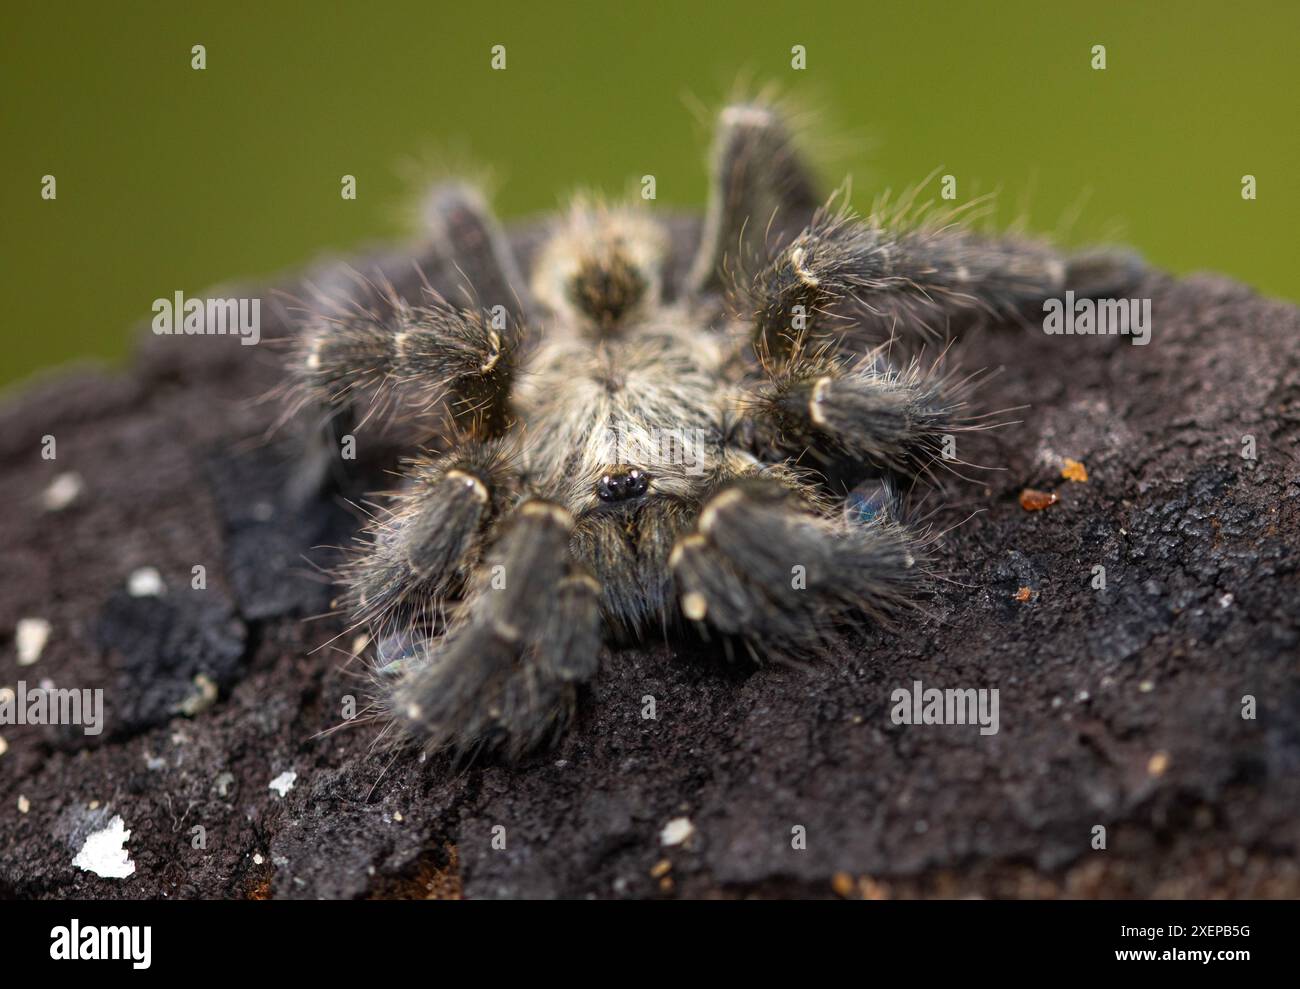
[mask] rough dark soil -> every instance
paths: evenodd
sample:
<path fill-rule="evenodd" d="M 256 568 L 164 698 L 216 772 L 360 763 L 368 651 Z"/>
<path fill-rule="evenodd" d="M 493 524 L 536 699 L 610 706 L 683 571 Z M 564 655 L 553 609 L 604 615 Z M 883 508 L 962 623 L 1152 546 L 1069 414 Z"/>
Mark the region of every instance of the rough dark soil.
<path fill-rule="evenodd" d="M 292 510 L 285 503 L 286 444 L 262 440 L 275 406 L 251 401 L 280 377 L 273 347 L 241 347 L 234 338 L 147 337 L 128 372 L 68 371 L 28 384 L 0 406 L 1 685 L 104 687 L 108 727 L 97 739 L 63 728 L 0 726 L 0 895 L 12 897 L 719 896 L 1300 896 L 1300 482 L 1300 312 L 1215 276 L 1175 281 L 1158 273 L 1133 294 L 1154 299 L 1153 343 L 1006 331 L 969 341 L 966 363 L 1000 369 L 979 393 L 985 409 L 1026 406 L 1021 425 L 984 435 L 969 459 L 1006 468 L 956 486 L 936 525 L 961 522 L 936 549 L 945 573 L 918 623 L 849 640 L 834 660 L 808 669 L 742 667 L 703 645 L 659 644 L 612 654 L 559 745 L 513 768 L 493 762 L 455 770 L 445 759 L 377 755 L 367 725 L 320 735 L 339 722 L 344 696 L 364 690 L 343 648 L 318 650 L 341 626 L 302 619 L 326 610 L 330 589 L 313 571 L 356 525 L 337 500 Z M 894 726 L 890 693 L 919 679 L 928 687 L 999 688 L 1001 732 L 984 738 L 975 727 Z M 71 865 L 86 836 L 117 814 L 126 822 L 133 876 L 106 880 Z M 53 634 L 36 664 L 18 667 L 13 629 L 25 617 L 47 618 Z M 40 496 L 59 473 L 80 474 L 86 491 L 63 511 L 45 510 Z M 167 582 L 162 598 L 127 595 L 127 575 L 151 565 Z M 1029 513 L 1017 501 L 1027 485 L 1059 493 L 1058 504 Z M 695 828 L 686 844 L 662 847 L 660 830 L 682 816 Z M 192 717 L 175 712 L 203 697 L 196 676 L 218 688 L 216 701 Z M 1086 484 L 1061 478 L 1064 457 L 1086 464 Z M 281 798 L 267 784 L 292 769 L 297 784 Z M 44 435 L 57 437 L 57 461 L 40 458 Z M 194 565 L 206 567 L 207 590 L 189 589 Z M 276 307 L 266 303 L 263 334 L 275 335 Z M 643 696 L 656 698 L 657 720 L 642 719 Z M 1094 565 L 1106 567 L 1106 589 L 1091 587 Z M 1258 717 L 1243 719 L 1243 695 L 1255 697 Z M 1106 827 L 1106 850 L 1092 848 L 1094 826 Z M 1257 459 L 1241 457 L 1246 435 L 1255 439 Z M 805 828 L 806 849 L 792 848 L 793 828 Z"/>

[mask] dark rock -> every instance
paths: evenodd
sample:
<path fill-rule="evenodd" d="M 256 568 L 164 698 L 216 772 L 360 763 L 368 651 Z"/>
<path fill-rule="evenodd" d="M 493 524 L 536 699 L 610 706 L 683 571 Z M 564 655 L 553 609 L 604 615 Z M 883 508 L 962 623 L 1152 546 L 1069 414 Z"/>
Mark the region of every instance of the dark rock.
<path fill-rule="evenodd" d="M 125 374 L 47 377 L 0 406 L 0 537 L 9 565 L 0 574 L 0 630 L 29 615 L 49 619 L 54 633 L 36 666 L 8 666 L 3 680 L 51 678 L 62 686 L 104 686 L 121 721 L 112 739 L 70 752 L 38 729 L 5 726 L 0 783 L 0 895 L 31 897 L 346 897 L 462 891 L 468 896 L 832 896 L 831 876 L 848 873 L 855 895 L 1300 896 L 1300 714 L 1297 433 L 1300 422 L 1300 313 L 1219 278 L 1151 278 L 1136 293 L 1153 298 L 1154 338 L 1145 348 L 1115 338 L 1051 337 L 1025 330 L 980 334 L 961 346 L 965 364 L 1001 369 L 977 395 L 983 409 L 1028 407 L 1019 425 L 985 434 L 963 459 L 1004 468 L 946 486 L 935 562 L 944 575 L 913 620 L 844 640 L 829 660 L 810 668 L 749 668 L 706 646 L 656 643 L 614 651 L 582 698 L 576 723 L 557 745 L 512 767 L 378 752 L 371 724 L 340 726 L 346 700 L 365 691 L 338 618 L 303 621 L 328 609 L 329 587 L 319 574 L 358 522 L 337 500 L 284 502 L 294 460 L 267 439 L 267 396 L 279 379 L 277 355 L 227 339 L 151 338 Z M 928 686 L 1000 689 L 1000 731 L 892 724 L 891 693 L 918 680 Z M 135 875 L 104 880 L 72 867 L 73 847 L 93 819 L 122 815 Z M 127 573 L 149 564 L 180 588 L 196 562 L 206 564 L 210 585 L 202 604 L 122 596 Z M 223 685 L 218 702 L 193 718 L 169 713 L 199 670 Z M 38 495 L 59 473 L 74 470 L 86 481 L 82 499 L 57 514 L 43 510 Z M 1032 514 L 1017 503 L 1025 486 L 1056 491 L 1059 502 Z M 664 847 L 661 830 L 677 817 L 694 827 L 686 843 Z M 1062 457 L 1087 464 L 1086 484 L 1060 477 Z M 58 463 L 38 458 L 41 435 L 58 435 Z M 283 797 L 268 784 L 288 771 L 298 775 Z M 1257 459 L 1241 458 L 1245 435 L 1255 437 Z M 655 697 L 656 720 L 641 718 L 644 696 Z M 1095 827 L 1106 828 L 1106 850 L 1092 848 Z M 357 491 L 387 486 L 361 475 Z"/>
<path fill-rule="evenodd" d="M 205 705 L 204 690 L 228 690 L 237 680 L 248 637 L 244 623 L 235 616 L 233 605 L 218 591 L 186 587 L 169 589 L 160 596 L 133 597 L 126 591 L 115 592 L 105 603 L 95 627 L 95 642 L 121 660 L 118 666 L 118 688 L 112 694 L 116 702 L 109 710 L 109 737 L 126 736 L 167 722 L 174 716 Z"/>

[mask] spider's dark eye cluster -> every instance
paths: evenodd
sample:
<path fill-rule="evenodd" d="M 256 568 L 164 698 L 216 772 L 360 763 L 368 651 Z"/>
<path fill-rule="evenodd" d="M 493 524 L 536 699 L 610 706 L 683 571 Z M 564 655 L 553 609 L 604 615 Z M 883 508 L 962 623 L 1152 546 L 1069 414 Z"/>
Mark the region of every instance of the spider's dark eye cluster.
<path fill-rule="evenodd" d="M 611 502 L 621 501 L 640 496 L 648 490 L 649 476 L 636 468 L 624 472 L 607 474 L 600 479 L 597 486 L 597 494 L 602 501 Z"/>

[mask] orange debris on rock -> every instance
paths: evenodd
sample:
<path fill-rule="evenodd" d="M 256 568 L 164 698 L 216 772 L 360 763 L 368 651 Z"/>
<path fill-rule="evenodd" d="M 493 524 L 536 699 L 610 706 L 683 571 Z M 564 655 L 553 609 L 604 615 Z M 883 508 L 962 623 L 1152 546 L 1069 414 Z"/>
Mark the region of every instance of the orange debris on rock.
<path fill-rule="evenodd" d="M 1065 458 L 1063 467 L 1061 471 L 1061 476 L 1067 480 L 1082 483 L 1088 482 L 1088 474 L 1085 466 L 1082 462 L 1069 458 Z"/>
<path fill-rule="evenodd" d="M 1054 493 L 1030 488 L 1026 488 L 1021 493 L 1019 499 L 1021 507 L 1027 511 L 1035 511 L 1044 509 L 1058 501 L 1058 496 Z"/>

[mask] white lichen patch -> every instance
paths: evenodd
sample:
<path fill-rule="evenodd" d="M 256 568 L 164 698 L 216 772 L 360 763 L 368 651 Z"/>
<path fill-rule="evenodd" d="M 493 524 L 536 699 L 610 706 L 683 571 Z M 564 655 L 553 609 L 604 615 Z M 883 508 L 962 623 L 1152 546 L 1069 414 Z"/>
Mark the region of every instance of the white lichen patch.
<path fill-rule="evenodd" d="M 84 483 L 80 475 L 75 472 L 66 472 L 58 475 L 42 493 L 41 498 L 42 507 L 47 511 L 53 512 L 62 510 L 74 503 L 84 490 Z"/>
<path fill-rule="evenodd" d="M 297 773 L 291 770 L 282 773 L 269 783 L 269 789 L 275 792 L 282 798 L 293 788 L 297 778 Z"/>
<path fill-rule="evenodd" d="M 106 828 L 90 834 L 72 863 L 76 867 L 104 878 L 127 878 L 135 872 L 135 865 L 130 859 L 124 844 L 129 840 L 131 832 L 126 829 L 121 815 L 113 817 Z"/>
<path fill-rule="evenodd" d="M 31 665 L 38 661 L 47 643 L 51 633 L 51 624 L 43 618 L 21 618 L 17 624 L 15 634 L 19 666 Z"/>
<path fill-rule="evenodd" d="M 687 817 L 680 817 L 669 820 L 661 831 L 660 836 L 661 844 L 668 847 L 680 845 L 687 841 L 696 832 L 693 824 Z"/>
<path fill-rule="evenodd" d="M 128 593 L 134 597 L 157 597 L 163 594 L 165 586 L 158 570 L 152 567 L 143 567 L 134 571 L 129 575 L 127 585 Z"/>

